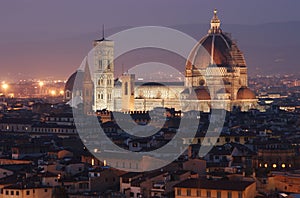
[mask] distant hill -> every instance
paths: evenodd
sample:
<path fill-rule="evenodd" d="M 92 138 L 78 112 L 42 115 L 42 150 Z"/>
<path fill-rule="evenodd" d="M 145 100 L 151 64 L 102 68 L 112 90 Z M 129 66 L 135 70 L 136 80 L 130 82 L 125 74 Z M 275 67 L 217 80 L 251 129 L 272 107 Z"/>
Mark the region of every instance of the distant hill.
<path fill-rule="evenodd" d="M 283 22 L 281 23 L 272 23 L 257 25 L 238 25 L 222 24 L 222 31 L 231 33 L 233 38 L 238 41 L 238 45 L 245 55 L 250 74 L 264 73 L 264 74 L 287 73 L 300 73 L 300 64 L 297 58 L 300 54 L 300 22 Z M 173 28 L 183 31 L 198 40 L 206 33 L 209 26 L 206 24 L 192 24 L 190 25 L 184 25 L 176 26 Z"/>
<path fill-rule="evenodd" d="M 102 37 L 101 32 L 82 30 L 82 32 L 62 33 L 57 30 L 53 32 L 43 33 L 6 33 L 0 32 L 1 41 L 0 50 L 0 65 L 2 69 L 2 73 L 14 78 L 23 77 L 25 74 L 33 76 L 57 76 L 67 78 L 72 72 L 78 68 L 83 58 L 92 47 L 92 41 Z M 298 37 L 300 34 L 300 22 L 295 22 L 282 22 L 257 25 L 240 25 L 222 24 L 223 31 L 232 33 L 232 37 L 238 41 L 239 48 L 244 52 L 248 66 L 250 75 L 261 73 L 262 74 L 289 73 L 300 73 L 300 66 L 298 58 L 300 50 L 300 40 Z M 210 24 L 187 24 L 170 27 L 186 33 L 198 40 L 207 33 Z M 106 30 L 106 35 L 110 35 L 119 31 L 130 28 L 128 25 L 123 27 L 111 28 Z M 131 66 L 130 61 L 125 59 L 121 63 L 127 66 Z M 19 71 L 19 65 L 22 65 L 23 70 Z"/>

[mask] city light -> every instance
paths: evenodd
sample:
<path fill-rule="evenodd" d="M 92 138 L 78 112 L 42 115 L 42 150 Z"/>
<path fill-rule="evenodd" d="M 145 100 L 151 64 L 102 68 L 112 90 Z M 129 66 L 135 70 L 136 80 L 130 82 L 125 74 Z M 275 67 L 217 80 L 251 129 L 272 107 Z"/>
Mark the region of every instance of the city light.
<path fill-rule="evenodd" d="M 2 83 L 2 88 L 6 91 L 8 88 L 8 84 L 4 83 L 3 85 Z"/>
<path fill-rule="evenodd" d="M 40 81 L 39 84 L 40 87 L 44 86 L 44 82 Z"/>
<path fill-rule="evenodd" d="M 56 95 L 56 91 L 55 90 L 51 90 L 50 93 L 53 97 L 54 96 Z"/>
<path fill-rule="evenodd" d="M 2 85 L 2 90 L 3 88 L 4 95 L 7 95 L 7 89 L 9 88 L 8 84 L 4 82 Z"/>

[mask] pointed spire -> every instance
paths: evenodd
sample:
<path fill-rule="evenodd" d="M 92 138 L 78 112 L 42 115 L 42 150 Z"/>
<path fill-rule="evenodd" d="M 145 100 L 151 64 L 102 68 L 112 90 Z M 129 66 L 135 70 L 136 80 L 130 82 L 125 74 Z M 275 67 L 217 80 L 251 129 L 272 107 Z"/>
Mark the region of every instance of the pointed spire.
<path fill-rule="evenodd" d="M 211 20 L 211 27 L 209 31 L 209 33 L 213 34 L 214 33 L 220 33 L 222 32 L 220 28 L 220 25 L 221 23 L 217 15 L 217 9 L 214 9 L 214 14 L 212 19 Z"/>
<path fill-rule="evenodd" d="M 103 23 L 102 30 L 102 39 L 105 40 L 105 30 L 104 25 Z"/>

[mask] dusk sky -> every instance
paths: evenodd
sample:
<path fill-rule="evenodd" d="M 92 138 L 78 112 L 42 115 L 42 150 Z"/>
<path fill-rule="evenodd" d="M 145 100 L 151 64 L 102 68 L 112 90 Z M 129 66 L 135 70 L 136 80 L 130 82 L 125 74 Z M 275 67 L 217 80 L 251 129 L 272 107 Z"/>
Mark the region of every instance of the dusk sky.
<path fill-rule="evenodd" d="M 91 48 L 92 40 L 101 37 L 102 23 L 108 29 L 124 26 L 142 26 L 146 25 L 169 26 L 173 26 L 193 24 L 208 24 L 212 16 L 212 12 L 215 7 L 219 10 L 219 17 L 222 21 L 223 25 L 230 24 L 254 25 L 277 22 L 300 22 L 300 1 L 292 0 L 254 0 L 250 1 L 232 0 L 217 0 L 213 1 L 205 0 L 190 0 L 186 1 L 180 0 L 153 0 L 149 1 L 133 0 L 111 0 L 107 1 L 93 0 L 86 1 L 80 0 L 53 0 L 49 1 L 33 0 L 10 0 L 8 1 L 1 1 L 0 12 L 0 22 L 1 26 L 0 33 L 0 56 L 1 74 L 0 79 L 13 78 L 39 77 L 43 78 L 52 76 L 64 79 L 68 77 L 72 72 L 78 68 L 83 58 Z M 255 59 L 251 53 L 245 56 Z M 290 53 L 300 53 L 294 50 Z M 198 39 L 205 35 L 199 35 Z M 244 41 L 239 38 L 241 44 Z M 299 38 L 295 38 L 299 43 Z"/>

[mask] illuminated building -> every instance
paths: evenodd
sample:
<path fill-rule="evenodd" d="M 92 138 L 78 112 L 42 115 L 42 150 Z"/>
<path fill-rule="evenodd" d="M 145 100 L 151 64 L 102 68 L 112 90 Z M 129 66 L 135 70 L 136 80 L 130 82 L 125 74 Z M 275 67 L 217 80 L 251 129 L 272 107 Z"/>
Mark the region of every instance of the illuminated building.
<path fill-rule="evenodd" d="M 231 38 L 230 34 L 224 33 L 221 29 L 221 23 L 217 15 L 217 11 L 215 9 L 211 22 L 211 26 L 207 35 L 202 38 L 191 51 L 186 65 L 185 78 L 185 82 L 160 83 L 152 82 L 142 84 L 136 81 L 134 74 L 123 74 L 118 80 L 114 81 L 114 69 L 113 56 L 114 42 L 104 39 L 94 41 L 93 61 L 94 63 L 91 79 L 94 87 L 93 106 L 94 111 L 104 109 L 118 111 L 144 111 L 151 110 L 157 107 L 173 108 L 184 111 L 195 110 L 209 112 L 214 103 L 214 108 L 221 109 L 231 110 L 235 108 L 240 108 L 243 112 L 257 107 L 257 101 L 256 96 L 248 87 L 248 82 L 247 67 L 243 53 L 239 49 L 236 42 Z M 65 94 L 65 99 L 70 99 L 77 95 L 82 101 L 82 87 L 77 89 L 72 89 L 76 77 L 83 81 L 84 72 L 79 70 L 70 77 L 66 85 Z M 188 107 L 182 106 L 181 101 L 189 105 Z"/>

